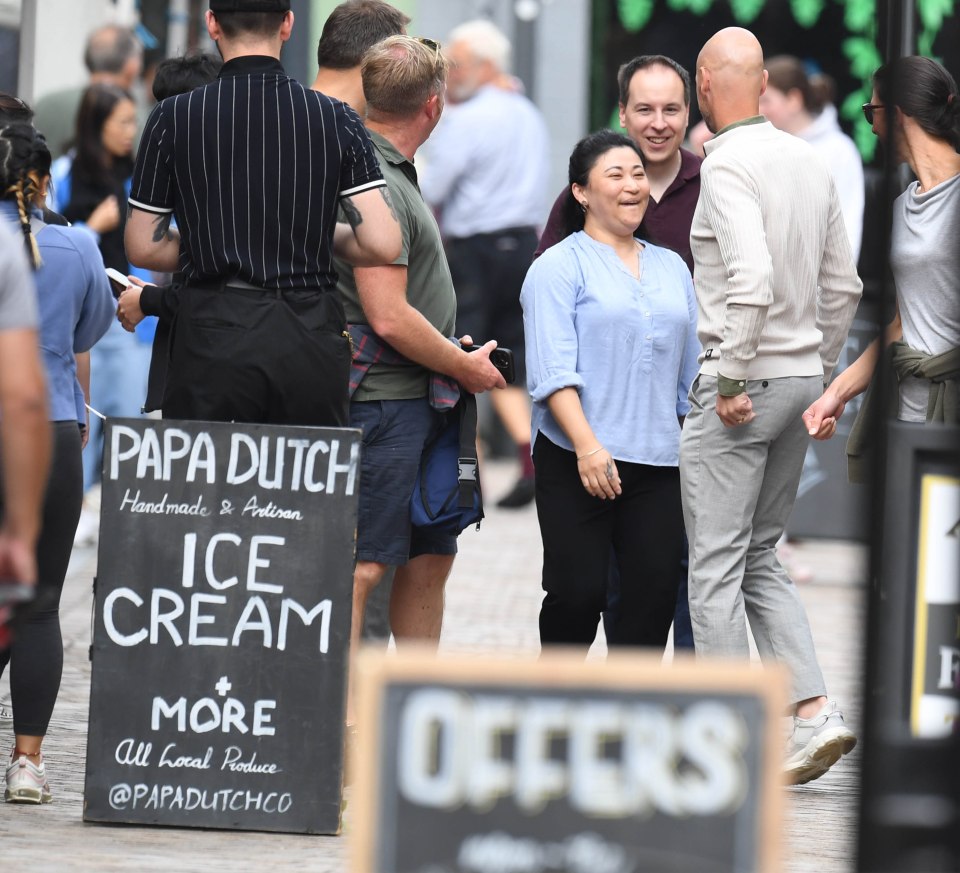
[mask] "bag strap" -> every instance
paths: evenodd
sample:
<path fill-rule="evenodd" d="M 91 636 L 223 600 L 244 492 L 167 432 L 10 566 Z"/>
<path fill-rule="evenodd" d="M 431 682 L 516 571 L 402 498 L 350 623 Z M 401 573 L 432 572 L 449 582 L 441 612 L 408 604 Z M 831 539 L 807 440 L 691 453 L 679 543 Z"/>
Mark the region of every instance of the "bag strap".
<path fill-rule="evenodd" d="M 476 446 L 478 416 L 476 397 L 472 394 L 461 388 L 458 413 L 460 419 L 459 434 L 458 480 L 459 486 L 458 508 L 471 508 L 474 504 L 474 494 L 478 486 L 478 460 Z"/>

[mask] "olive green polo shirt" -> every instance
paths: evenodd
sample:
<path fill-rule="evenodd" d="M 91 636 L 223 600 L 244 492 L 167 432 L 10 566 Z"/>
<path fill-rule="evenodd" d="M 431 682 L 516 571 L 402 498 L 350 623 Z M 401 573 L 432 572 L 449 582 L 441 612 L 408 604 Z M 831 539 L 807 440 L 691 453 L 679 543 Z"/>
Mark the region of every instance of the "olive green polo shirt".
<path fill-rule="evenodd" d="M 401 225 L 403 243 L 400 256 L 392 263 L 407 267 L 407 301 L 416 309 L 444 336 L 451 336 L 454 330 L 456 315 L 455 291 L 436 220 L 420 194 L 415 166 L 379 133 L 369 131 Z M 374 363 L 370 368 L 353 397 L 355 401 L 410 399 L 427 396 L 429 371 L 413 362 L 402 366 Z M 368 324 L 360 304 L 352 268 L 342 260 L 336 258 L 335 265 L 338 276 L 338 284 L 348 323 Z"/>

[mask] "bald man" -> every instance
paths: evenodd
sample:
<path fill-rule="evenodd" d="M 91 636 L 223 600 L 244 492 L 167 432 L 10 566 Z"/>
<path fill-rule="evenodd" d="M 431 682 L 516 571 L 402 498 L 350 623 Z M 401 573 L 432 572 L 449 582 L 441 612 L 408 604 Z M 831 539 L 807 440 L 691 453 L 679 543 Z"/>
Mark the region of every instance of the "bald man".
<path fill-rule="evenodd" d="M 680 460 L 683 506 L 690 547 L 689 596 L 696 651 L 701 656 L 749 657 L 745 612 L 762 658 L 786 663 L 792 672 L 793 733 L 785 770 L 795 785 L 820 777 L 857 743 L 834 702 L 828 700 L 805 612 L 793 584 L 778 562 L 775 549 L 795 500 L 808 438 L 801 414 L 821 392 L 836 363 L 854 315 L 861 291 L 830 170 L 807 142 L 776 129 L 759 114 L 759 99 L 767 83 L 761 46 L 750 31 L 729 27 L 710 38 L 697 58 L 697 96 L 702 115 L 715 138 L 705 144 L 700 196 L 691 231 L 691 246 L 696 268 L 702 367 L 690 393 L 692 407 L 683 427 Z"/>

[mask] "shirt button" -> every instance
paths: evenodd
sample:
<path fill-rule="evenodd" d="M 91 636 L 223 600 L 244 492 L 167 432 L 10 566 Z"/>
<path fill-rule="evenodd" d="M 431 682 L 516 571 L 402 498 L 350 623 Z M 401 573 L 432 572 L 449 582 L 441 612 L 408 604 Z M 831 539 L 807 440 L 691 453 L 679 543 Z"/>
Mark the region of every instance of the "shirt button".
<path fill-rule="evenodd" d="M 650 312 L 648 311 L 644 313 L 645 315 L 645 317 L 650 317 Z"/>
<path fill-rule="evenodd" d="M 648 334 L 646 335 L 646 339 L 650 340 L 652 335 Z"/>

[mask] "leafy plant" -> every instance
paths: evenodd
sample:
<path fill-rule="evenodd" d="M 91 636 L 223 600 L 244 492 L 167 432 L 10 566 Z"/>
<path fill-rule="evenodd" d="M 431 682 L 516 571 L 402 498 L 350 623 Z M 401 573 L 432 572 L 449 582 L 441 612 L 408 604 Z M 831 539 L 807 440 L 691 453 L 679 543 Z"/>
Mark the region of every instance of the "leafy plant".
<path fill-rule="evenodd" d="M 790 0 L 791 11 L 795 20 L 803 27 L 808 29 L 814 26 L 818 20 L 825 7 L 825 0 Z"/>
<path fill-rule="evenodd" d="M 750 24 L 762 10 L 765 4 L 766 0 L 729 0 L 732 12 L 735 19 L 739 24 L 744 25 Z"/>
<path fill-rule="evenodd" d="M 627 31 L 632 33 L 642 30 L 648 22 L 654 10 L 656 0 L 618 0 L 617 5 L 620 20 Z"/>

